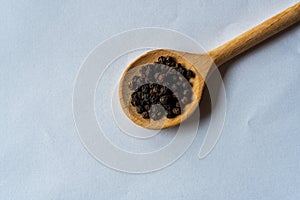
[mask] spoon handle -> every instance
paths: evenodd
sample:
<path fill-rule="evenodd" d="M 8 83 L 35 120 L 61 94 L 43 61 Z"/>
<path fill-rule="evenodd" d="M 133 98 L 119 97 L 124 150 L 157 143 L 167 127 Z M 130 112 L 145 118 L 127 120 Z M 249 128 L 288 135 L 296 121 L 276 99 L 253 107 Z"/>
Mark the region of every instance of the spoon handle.
<path fill-rule="evenodd" d="M 219 47 L 210 51 L 209 54 L 217 66 L 219 66 L 247 50 L 263 41 L 281 31 L 294 24 L 300 20 L 300 1 L 294 5 L 290 7 L 282 12 L 274 16 L 260 24 L 231 40 Z"/>

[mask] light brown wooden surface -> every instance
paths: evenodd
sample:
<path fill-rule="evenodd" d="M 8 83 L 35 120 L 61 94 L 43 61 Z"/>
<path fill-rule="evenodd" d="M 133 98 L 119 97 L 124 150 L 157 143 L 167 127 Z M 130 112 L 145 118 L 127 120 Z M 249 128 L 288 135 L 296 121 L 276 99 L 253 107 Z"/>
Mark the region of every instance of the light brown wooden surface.
<path fill-rule="evenodd" d="M 151 129 L 158 129 L 171 127 L 179 124 L 193 113 L 196 109 L 201 98 L 203 89 L 207 75 L 212 66 L 219 66 L 232 58 L 254 46 L 284 29 L 299 21 L 300 19 L 300 2 L 289 8 L 257 26 L 244 33 L 232 40 L 213 50 L 208 52 L 208 54 L 195 54 L 165 49 L 161 49 L 148 52 L 138 58 L 129 65 L 125 71 L 120 81 L 119 94 L 121 106 L 127 116 L 135 123 L 140 126 Z M 135 108 L 130 103 L 132 91 L 128 88 L 128 83 L 134 75 L 138 74 L 139 67 L 149 63 L 154 63 L 161 56 L 171 56 L 175 58 L 177 62 L 182 63 L 187 69 L 191 69 L 197 74 L 193 81 L 193 93 L 194 91 L 192 102 L 186 106 L 182 114 L 174 118 L 170 119 L 165 117 L 160 120 L 156 121 L 149 119 L 143 119 L 141 115 L 136 112 Z"/>

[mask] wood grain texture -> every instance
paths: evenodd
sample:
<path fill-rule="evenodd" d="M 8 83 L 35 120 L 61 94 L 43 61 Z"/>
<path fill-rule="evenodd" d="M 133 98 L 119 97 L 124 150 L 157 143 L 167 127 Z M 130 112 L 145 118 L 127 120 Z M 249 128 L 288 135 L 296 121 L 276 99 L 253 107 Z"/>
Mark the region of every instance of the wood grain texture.
<path fill-rule="evenodd" d="M 214 61 L 217 66 L 219 66 L 228 61 L 234 57 L 244 52 L 254 46 L 260 43 L 268 38 L 285 29 L 295 23 L 300 21 L 300 2 L 278 14 L 258 25 L 237 37 L 232 40 L 213 50 L 208 53 Z"/>

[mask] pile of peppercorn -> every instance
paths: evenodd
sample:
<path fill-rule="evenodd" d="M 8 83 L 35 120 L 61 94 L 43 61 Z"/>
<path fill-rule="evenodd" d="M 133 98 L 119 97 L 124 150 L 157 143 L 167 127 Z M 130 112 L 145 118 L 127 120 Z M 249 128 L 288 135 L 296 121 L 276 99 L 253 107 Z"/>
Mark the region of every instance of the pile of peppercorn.
<path fill-rule="evenodd" d="M 185 68 L 181 63 L 177 63 L 174 58 L 167 56 L 168 57 L 161 56 L 155 63 L 142 66 L 140 70 L 140 76 L 135 75 L 129 83 L 129 88 L 134 91 L 131 95 L 131 104 L 136 107 L 137 113 L 141 114 L 144 119 L 149 119 L 158 120 L 165 116 L 168 118 L 173 118 L 181 114 L 182 111 L 187 104 L 191 102 L 192 94 L 192 84 L 189 82 L 191 78 L 195 78 L 195 73 L 192 71 Z"/>

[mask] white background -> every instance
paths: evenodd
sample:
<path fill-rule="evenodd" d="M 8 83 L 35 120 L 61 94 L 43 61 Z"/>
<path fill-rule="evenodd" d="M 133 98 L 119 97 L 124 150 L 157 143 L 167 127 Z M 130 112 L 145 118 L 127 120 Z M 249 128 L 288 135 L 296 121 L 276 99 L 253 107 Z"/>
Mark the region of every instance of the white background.
<path fill-rule="evenodd" d="M 0 12 L 0 151 L 0 199 L 119 199 L 229 199 L 300 199 L 300 124 L 299 90 L 300 80 L 300 25 L 294 27 L 225 65 L 222 69 L 227 98 L 227 114 L 222 135 L 214 150 L 203 160 L 198 160 L 197 155 L 203 136 L 202 132 L 207 128 L 209 117 L 205 116 L 201 119 L 199 133 L 193 145 L 175 164 L 161 171 L 142 175 L 134 175 L 114 171 L 102 165 L 89 155 L 81 144 L 76 132 L 72 112 L 72 92 L 77 72 L 84 59 L 97 44 L 117 33 L 133 28 L 150 27 L 162 27 L 177 30 L 197 40 L 207 50 L 212 49 L 298 1 L 292 0 L 279 1 L 271 0 L 250 0 L 148 1 L 30 1 L 1 1 Z M 208 101 L 202 103 L 203 110 L 207 110 Z"/>

